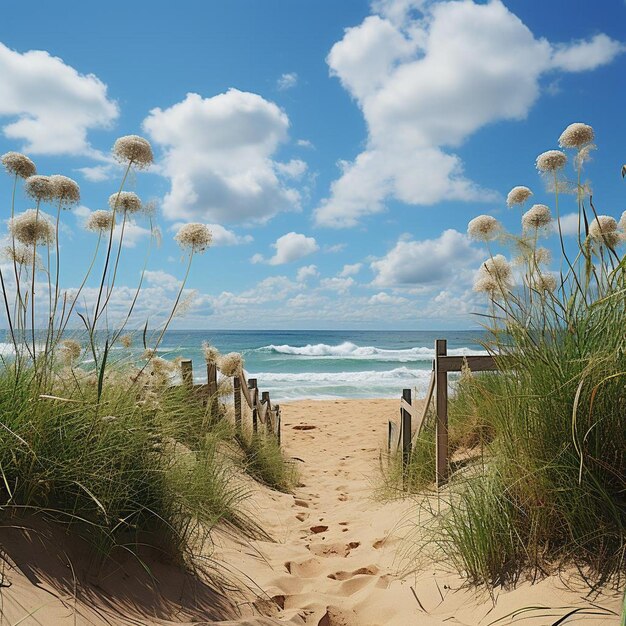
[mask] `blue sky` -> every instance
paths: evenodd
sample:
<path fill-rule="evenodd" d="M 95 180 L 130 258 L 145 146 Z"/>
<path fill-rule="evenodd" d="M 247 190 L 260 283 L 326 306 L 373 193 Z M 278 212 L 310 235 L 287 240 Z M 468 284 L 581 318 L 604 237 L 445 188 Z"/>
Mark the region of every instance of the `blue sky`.
<path fill-rule="evenodd" d="M 180 328 L 466 328 L 475 326 L 483 300 L 471 291 L 473 276 L 486 252 L 466 237 L 467 222 L 481 212 L 494 215 L 511 231 L 519 231 L 519 211 L 507 210 L 504 200 L 511 186 L 522 184 L 534 189 L 533 201 L 554 205 L 534 167 L 535 156 L 556 146 L 561 131 L 571 122 L 583 121 L 594 126 L 598 148 L 584 173 L 592 180 L 597 211 L 619 217 L 625 208 L 620 166 L 625 162 L 624 99 L 626 3 L 621 0 L 470 1 L 386 0 L 245 0 L 132 3 L 113 1 L 102 3 L 36 1 L 4 7 L 0 33 L 0 151 L 23 150 L 33 158 L 40 173 L 64 173 L 81 184 L 81 207 L 65 213 L 61 238 L 62 288 L 78 286 L 95 242 L 81 227 L 90 210 L 105 208 L 107 197 L 117 189 L 121 172 L 110 160 L 110 149 L 117 136 L 138 133 L 152 141 L 156 166 L 133 177 L 127 188 L 156 203 L 164 243 L 150 258 L 147 286 L 137 313 L 156 325 L 185 270 L 173 236 L 180 223 L 197 221 L 213 225 L 216 245 L 195 260 L 187 287 L 197 291 L 192 310 L 175 324 Z M 147 225 L 139 220 L 131 230 L 112 307 L 120 310 L 139 277 L 148 238 Z M 10 196 L 10 178 L 0 178 L 0 197 L 7 208 Z M 575 211 L 575 202 L 567 199 L 562 213 Z M 18 196 L 19 209 L 30 207 L 23 195 Z M 555 236 L 544 243 L 556 250 Z"/>

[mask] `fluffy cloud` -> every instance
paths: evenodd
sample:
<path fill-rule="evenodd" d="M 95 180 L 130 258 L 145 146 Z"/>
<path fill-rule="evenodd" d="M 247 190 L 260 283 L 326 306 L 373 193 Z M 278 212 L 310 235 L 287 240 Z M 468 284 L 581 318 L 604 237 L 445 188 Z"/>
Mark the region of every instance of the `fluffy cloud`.
<path fill-rule="evenodd" d="M 44 51 L 29 51 L 22 54 L 12 50 L 0 43 L 0 82 L 2 89 L 0 100 L 0 116 L 6 116 L 13 120 L 1 127 L 6 138 L 23 142 L 23 150 L 37 154 L 89 154 L 95 157 L 96 153 L 89 145 L 86 135 L 90 129 L 109 127 L 119 114 L 117 104 L 108 98 L 106 85 L 93 74 L 83 75 L 60 59 Z"/>
<path fill-rule="evenodd" d="M 171 188 L 164 198 L 163 209 L 165 217 L 172 220 L 189 219 L 222 223 L 265 221 L 280 211 L 300 209 L 300 195 L 296 190 L 288 187 L 278 177 L 278 164 L 271 159 L 279 145 L 286 140 L 289 123 L 288 117 L 279 107 L 255 94 L 232 89 L 208 99 L 190 92 L 183 101 L 166 109 L 154 108 L 143 122 L 143 128 L 150 137 L 165 150 L 161 171 L 171 180 Z"/>
<path fill-rule="evenodd" d="M 385 292 L 380 292 L 370 297 L 369 302 L 370 304 L 389 305 L 395 305 L 407 303 L 408 299 L 400 296 L 394 296 L 389 294 Z"/>
<path fill-rule="evenodd" d="M 276 251 L 273 257 L 266 260 L 261 254 L 255 254 L 251 259 L 253 263 L 266 262 L 271 265 L 280 265 L 296 261 L 317 251 L 319 247 L 315 239 L 292 231 L 278 238 L 272 246 Z"/>
<path fill-rule="evenodd" d="M 343 268 L 339 274 L 339 276 L 344 277 L 355 275 L 359 273 L 362 267 L 362 263 L 356 263 L 354 264 L 347 264 L 343 266 Z"/>
<path fill-rule="evenodd" d="M 402 239 L 382 258 L 371 263 L 371 269 L 377 274 L 371 284 L 378 287 L 403 287 L 430 286 L 436 284 L 445 284 L 454 279 L 458 279 L 461 274 L 468 271 L 482 259 L 481 253 L 472 247 L 467 236 L 452 229 L 443 232 L 441 236 L 435 239 L 418 241 Z"/>
<path fill-rule="evenodd" d="M 352 287 L 356 284 L 353 278 L 349 277 L 345 278 L 339 277 L 334 277 L 320 280 L 320 286 L 324 289 L 335 291 L 341 294 L 345 293 Z"/>
<path fill-rule="evenodd" d="M 277 88 L 282 91 L 290 89 L 296 86 L 298 82 L 298 75 L 295 71 L 290 73 L 283 73 L 280 77 L 277 82 Z"/>
<path fill-rule="evenodd" d="M 341 176 L 332 183 L 330 197 L 322 201 L 315 213 L 317 224 L 335 227 L 351 227 L 364 216 L 382 211 L 388 198 L 393 198 L 409 204 L 428 205 L 444 200 L 491 200 L 498 197 L 466 178 L 460 158 L 449 150 L 459 145 L 480 128 L 497 120 L 522 120 L 540 95 L 540 78 L 548 72 L 589 70 L 609 62 L 624 49 L 622 45 L 601 34 L 589 40 L 554 45 L 544 39 L 537 39 L 529 29 L 498 0 L 483 4 L 470 1 L 424 2 L 413 0 L 380 0 L 374 4 L 381 14 L 367 17 L 360 26 L 347 29 L 342 40 L 333 46 L 327 59 L 331 71 L 355 99 L 364 116 L 368 130 L 367 147 L 352 162 L 340 161 Z M 411 9 L 421 9 L 421 20 L 412 16 Z"/>
<path fill-rule="evenodd" d="M 162 288 L 167 291 L 171 291 L 180 287 L 180 280 L 174 276 L 162 270 L 146 270 L 144 273 L 144 277 L 148 285 L 157 286 Z"/>
<path fill-rule="evenodd" d="M 304 266 L 299 269 L 297 273 L 297 281 L 302 283 L 305 282 L 310 278 L 316 278 L 319 274 L 316 265 L 307 265 L 309 266 Z"/>

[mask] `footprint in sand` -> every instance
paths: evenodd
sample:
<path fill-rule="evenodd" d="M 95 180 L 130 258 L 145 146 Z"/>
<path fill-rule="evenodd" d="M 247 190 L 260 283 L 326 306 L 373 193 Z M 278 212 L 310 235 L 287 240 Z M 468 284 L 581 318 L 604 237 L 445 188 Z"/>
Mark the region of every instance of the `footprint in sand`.
<path fill-rule="evenodd" d="M 341 543 L 327 544 L 311 544 L 308 548 L 314 555 L 325 557 L 333 557 L 338 556 L 346 558 L 352 551 L 360 546 L 360 542 L 355 542 L 345 544 Z"/>
<path fill-rule="evenodd" d="M 385 539 L 381 539 L 376 541 L 372 544 L 375 549 L 379 549 L 383 547 L 385 545 L 386 541 Z"/>
<path fill-rule="evenodd" d="M 348 500 L 348 498 L 347 494 L 340 494 L 338 498 L 339 501 L 344 502 Z"/>
<path fill-rule="evenodd" d="M 379 569 L 374 565 L 364 567 L 360 568 L 351 572 L 343 571 L 336 572 L 327 576 L 329 578 L 334 580 L 343 581 L 348 580 L 357 576 L 362 575 L 373 576 L 379 573 Z"/>
<path fill-rule="evenodd" d="M 309 508 L 309 503 L 303 500 L 299 499 L 295 499 L 294 502 L 295 506 L 297 506 L 305 508 Z"/>
<path fill-rule="evenodd" d="M 337 607 L 329 606 L 325 614 L 317 624 L 317 626 L 358 626 L 358 615 L 351 609 L 345 610 Z"/>
<path fill-rule="evenodd" d="M 304 431 L 316 429 L 316 426 L 312 425 L 302 424 L 304 425 L 299 425 L 293 426 L 294 431 L 295 430 L 299 430 Z"/>
<path fill-rule="evenodd" d="M 296 519 L 301 522 L 305 521 L 309 515 L 305 513 L 299 513 L 295 515 Z"/>
<path fill-rule="evenodd" d="M 317 534 L 322 533 L 327 531 L 329 527 L 326 525 L 318 525 L 310 527 L 310 531 L 314 534 Z"/>
<path fill-rule="evenodd" d="M 315 558 L 311 558 L 299 563 L 292 561 L 285 562 L 285 568 L 291 575 L 302 578 L 315 578 L 321 573 L 322 567 L 321 562 Z"/>

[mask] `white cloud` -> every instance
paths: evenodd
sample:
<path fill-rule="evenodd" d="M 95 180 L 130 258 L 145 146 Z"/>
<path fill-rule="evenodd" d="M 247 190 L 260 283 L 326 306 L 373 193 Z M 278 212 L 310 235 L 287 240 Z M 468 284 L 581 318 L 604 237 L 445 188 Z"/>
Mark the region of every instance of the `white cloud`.
<path fill-rule="evenodd" d="M 81 172 L 85 179 L 91 182 L 102 182 L 111 179 L 116 168 L 113 164 L 106 164 L 88 167 L 77 168 L 77 171 Z"/>
<path fill-rule="evenodd" d="M 284 163 L 277 163 L 276 168 L 279 173 L 287 177 L 295 179 L 300 179 L 307 169 L 307 164 L 303 161 L 299 159 L 293 159 L 288 162 Z"/>
<path fill-rule="evenodd" d="M 609 62 L 623 49 L 622 45 L 599 34 L 592 39 L 555 46 L 544 39 L 537 39 L 529 29 L 498 0 L 483 4 L 472 2 L 420 2 L 409 0 L 379 0 L 374 6 L 383 14 L 369 16 L 359 26 L 347 29 L 342 40 L 333 46 L 327 59 L 330 70 L 355 99 L 364 116 L 368 131 L 366 148 L 352 162 L 340 161 L 341 176 L 331 184 L 330 195 L 315 210 L 317 224 L 334 227 L 352 227 L 364 216 L 383 211 L 387 200 L 392 198 L 408 204 L 429 205 L 444 200 L 495 200 L 498 196 L 465 177 L 462 160 L 449 149 L 458 146 L 479 129 L 498 120 L 524 119 L 540 94 L 540 78 L 549 72 L 588 70 Z M 415 19 L 410 11 L 421 7 L 421 19 Z"/>
<path fill-rule="evenodd" d="M 339 274 L 339 276 L 344 277 L 350 276 L 358 274 L 362 267 L 362 263 L 356 263 L 354 264 L 347 264 L 343 266 L 343 268 Z"/>
<path fill-rule="evenodd" d="M 339 244 L 325 245 L 324 248 L 324 252 L 329 253 L 337 253 L 342 251 L 347 247 L 347 243 L 337 243 Z"/>
<path fill-rule="evenodd" d="M 97 154 L 90 146 L 87 138 L 88 130 L 109 127 L 119 114 L 117 103 L 108 98 L 106 85 L 93 74 L 82 74 L 59 58 L 51 56 L 48 52 L 32 50 L 22 54 L 10 49 L 0 42 L 0 82 L 2 89 L 0 100 L 0 117 L 7 116 L 13 120 L 1 127 L 6 138 L 23 141 L 23 150 L 37 154 Z"/>
<path fill-rule="evenodd" d="M 143 128 L 155 142 L 164 147 L 165 153 L 161 168 L 164 175 L 170 178 L 171 188 L 164 198 L 163 209 L 165 217 L 171 220 L 192 219 L 221 223 L 265 221 L 281 211 L 300 210 L 300 193 L 280 182 L 277 175 L 278 165 L 272 158 L 279 145 L 287 139 L 288 117 L 278 106 L 256 94 L 231 89 L 210 99 L 191 93 L 182 101 L 166 109 L 154 108 L 143 122 Z"/>
<path fill-rule="evenodd" d="M 570 44 L 556 45 L 552 59 L 552 67 L 569 72 L 577 72 L 591 70 L 610 62 L 619 54 L 625 50 L 625 46 L 619 42 L 611 39 L 606 34 L 600 33 L 588 40 L 580 40 Z"/>
<path fill-rule="evenodd" d="M 579 216 L 578 212 L 561 215 L 559 220 L 561 231 L 564 236 L 574 236 L 578 235 L 580 231 L 584 231 L 584 226 Z M 559 234 L 559 224 L 555 221 L 552 226 L 553 232 Z"/>
<path fill-rule="evenodd" d="M 307 281 L 310 278 L 316 278 L 319 274 L 316 265 L 307 265 L 309 266 L 304 266 L 299 269 L 297 273 L 297 281 L 302 283 Z"/>
<path fill-rule="evenodd" d="M 320 286 L 324 289 L 335 291 L 342 294 L 346 293 L 350 288 L 356 284 L 353 278 L 349 277 L 345 278 L 337 277 L 329 278 L 320 280 Z"/>
<path fill-rule="evenodd" d="M 460 273 L 468 270 L 482 260 L 482 254 L 472 247 L 467 236 L 453 229 L 445 230 L 439 238 L 419 241 L 400 239 L 392 249 L 382 258 L 371 263 L 371 267 L 376 275 L 371 285 L 381 287 L 424 286 L 445 283 L 453 279 L 459 280 Z"/>
<path fill-rule="evenodd" d="M 298 74 L 295 72 L 291 72 L 289 73 L 283 73 L 277 81 L 277 87 L 280 91 L 284 91 L 293 88 L 297 85 L 298 81 Z"/>
<path fill-rule="evenodd" d="M 409 301 L 405 298 L 400 296 L 394 296 L 389 294 L 385 292 L 380 292 L 370 297 L 369 302 L 370 304 L 389 305 L 396 305 L 403 304 Z"/>
<path fill-rule="evenodd" d="M 292 231 L 278 238 L 272 246 L 276 251 L 273 257 L 266 260 L 261 254 L 256 254 L 251 258 L 252 263 L 257 263 L 266 262 L 271 265 L 280 265 L 299 260 L 319 250 L 319 247 L 315 239 Z"/>
<path fill-rule="evenodd" d="M 296 142 L 297 146 L 305 148 L 314 148 L 314 147 L 313 143 L 309 140 L 305 139 L 298 139 Z"/>
<path fill-rule="evenodd" d="M 144 273 L 144 277 L 148 285 L 151 285 L 161 287 L 167 291 L 171 291 L 180 287 L 180 280 L 174 276 L 162 270 L 146 270 Z"/>

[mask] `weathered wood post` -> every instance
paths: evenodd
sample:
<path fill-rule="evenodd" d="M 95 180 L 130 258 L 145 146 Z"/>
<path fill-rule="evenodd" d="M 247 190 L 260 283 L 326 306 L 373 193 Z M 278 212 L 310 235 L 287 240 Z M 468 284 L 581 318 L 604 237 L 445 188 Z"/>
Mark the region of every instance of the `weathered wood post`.
<path fill-rule="evenodd" d="M 447 354 L 447 341 L 444 339 L 438 339 L 435 343 L 435 365 L 436 387 L 436 410 L 437 414 L 436 427 L 436 482 L 438 487 L 441 487 L 447 479 L 448 475 L 448 387 L 447 370 L 442 366 L 440 366 L 439 357 L 445 357 Z"/>
<path fill-rule="evenodd" d="M 234 410 L 235 418 L 235 422 L 236 430 L 239 431 L 241 430 L 242 415 L 241 400 L 241 381 L 239 376 L 235 376 L 233 379 Z"/>
<path fill-rule="evenodd" d="M 271 407 L 270 396 L 268 391 L 263 391 L 261 395 L 261 403 L 266 405 L 265 412 L 265 431 L 267 434 L 268 425 L 268 421 L 271 426 L 273 426 L 271 418 Z"/>
<path fill-rule="evenodd" d="M 190 391 L 193 387 L 193 367 L 191 359 L 182 359 L 181 362 L 181 370 L 182 382 L 185 387 Z"/>
<path fill-rule="evenodd" d="M 281 416 L 280 405 L 276 404 L 275 406 L 276 418 L 276 436 L 279 447 L 280 447 L 281 443 Z"/>
<path fill-rule="evenodd" d="M 216 418 L 218 414 L 217 379 L 217 368 L 216 363 L 207 363 L 207 402 L 209 406 L 212 419 Z"/>
<path fill-rule="evenodd" d="M 388 454 L 391 454 L 392 442 L 392 438 L 393 426 L 392 422 L 388 419 Z"/>
<path fill-rule="evenodd" d="M 257 378 L 252 378 L 248 380 L 248 387 L 251 391 L 250 397 L 251 395 L 252 411 L 252 419 L 253 433 L 257 434 L 258 430 L 258 395 Z"/>
<path fill-rule="evenodd" d="M 402 456 L 403 478 L 403 487 L 406 488 L 408 479 L 408 468 L 410 460 L 411 448 L 411 438 L 412 434 L 411 421 L 411 413 L 403 406 L 401 409 L 401 422 L 402 444 Z M 411 405 L 411 389 L 403 389 L 402 399 L 410 405 Z"/>

